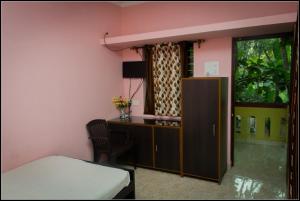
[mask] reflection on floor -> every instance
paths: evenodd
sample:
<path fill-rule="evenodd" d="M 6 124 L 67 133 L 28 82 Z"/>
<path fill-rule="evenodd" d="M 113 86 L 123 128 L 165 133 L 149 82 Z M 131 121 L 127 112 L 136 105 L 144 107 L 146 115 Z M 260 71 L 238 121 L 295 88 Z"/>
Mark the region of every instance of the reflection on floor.
<path fill-rule="evenodd" d="M 281 145 L 268 145 L 239 143 L 235 143 L 235 166 L 227 171 L 222 181 L 221 185 L 213 182 L 187 177 L 180 177 L 179 175 L 139 168 L 136 169 L 136 198 L 139 199 L 286 199 L 286 181 L 285 176 L 286 172 L 285 168 L 286 164 L 286 148 Z"/>
<path fill-rule="evenodd" d="M 283 145 L 270 145 L 258 144 L 236 143 L 235 146 L 235 166 L 228 172 L 235 175 L 235 184 L 237 193 L 235 198 L 246 198 L 253 199 L 251 198 L 272 199 L 282 199 L 286 198 L 286 152 L 287 148 Z"/>

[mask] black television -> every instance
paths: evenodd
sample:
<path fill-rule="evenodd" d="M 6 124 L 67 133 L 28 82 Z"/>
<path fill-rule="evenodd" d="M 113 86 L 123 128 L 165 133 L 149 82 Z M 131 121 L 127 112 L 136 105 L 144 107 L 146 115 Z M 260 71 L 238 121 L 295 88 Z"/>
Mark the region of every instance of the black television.
<path fill-rule="evenodd" d="M 144 78 L 146 75 L 146 62 L 144 61 L 125 61 L 127 62 L 123 62 L 123 78 Z"/>

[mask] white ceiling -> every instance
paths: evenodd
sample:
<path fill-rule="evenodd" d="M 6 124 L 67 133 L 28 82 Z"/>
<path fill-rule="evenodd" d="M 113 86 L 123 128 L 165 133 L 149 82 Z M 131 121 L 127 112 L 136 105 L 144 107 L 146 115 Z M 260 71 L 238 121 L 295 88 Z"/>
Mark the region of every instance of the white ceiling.
<path fill-rule="evenodd" d="M 121 7 L 125 7 L 134 5 L 141 4 L 147 1 L 108 1 L 106 2 L 112 3 Z"/>

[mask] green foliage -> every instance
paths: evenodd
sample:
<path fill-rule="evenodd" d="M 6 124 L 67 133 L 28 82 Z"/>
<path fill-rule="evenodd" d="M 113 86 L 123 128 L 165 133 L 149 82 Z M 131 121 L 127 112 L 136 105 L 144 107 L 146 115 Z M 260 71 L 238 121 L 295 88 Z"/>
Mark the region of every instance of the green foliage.
<path fill-rule="evenodd" d="M 237 64 L 235 68 L 235 96 L 236 102 L 268 103 L 288 103 L 289 92 L 290 74 L 291 52 L 291 38 L 272 38 L 270 39 L 246 40 L 237 42 Z"/>

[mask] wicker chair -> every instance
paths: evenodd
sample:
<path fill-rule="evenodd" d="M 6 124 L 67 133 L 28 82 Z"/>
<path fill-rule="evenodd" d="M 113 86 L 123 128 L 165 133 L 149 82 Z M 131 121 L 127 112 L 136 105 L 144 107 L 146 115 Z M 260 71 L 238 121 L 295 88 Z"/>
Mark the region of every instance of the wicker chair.
<path fill-rule="evenodd" d="M 99 162 L 101 157 L 104 153 L 107 157 L 107 162 L 112 163 L 116 163 L 118 157 L 130 151 L 134 151 L 133 148 L 133 140 L 130 134 L 127 130 L 117 130 L 113 129 L 113 130 L 108 129 L 106 120 L 102 119 L 96 119 L 91 121 L 86 125 L 89 135 L 89 139 L 91 139 L 93 145 L 94 153 L 94 162 Z M 116 139 L 115 135 L 113 135 L 117 133 L 121 133 L 123 138 L 121 139 Z"/>

